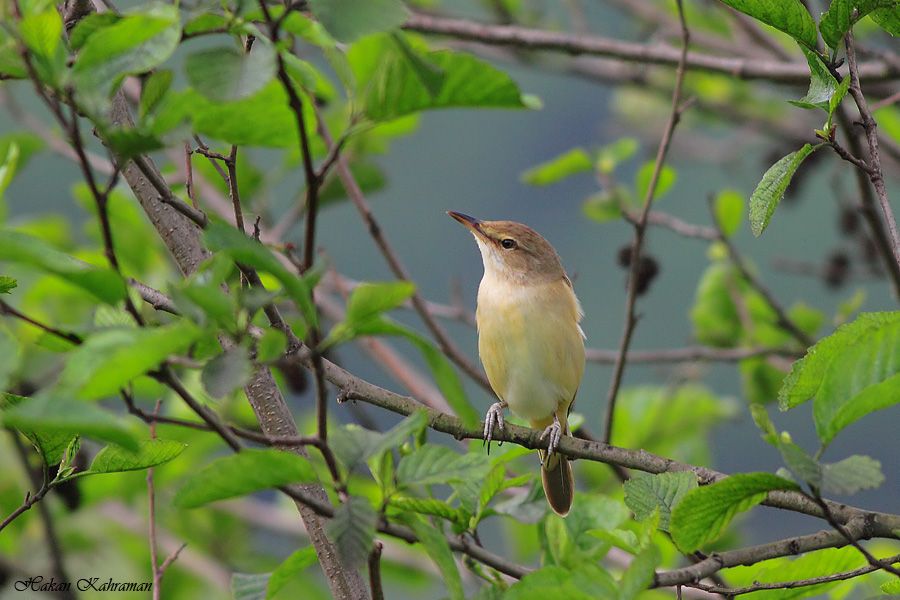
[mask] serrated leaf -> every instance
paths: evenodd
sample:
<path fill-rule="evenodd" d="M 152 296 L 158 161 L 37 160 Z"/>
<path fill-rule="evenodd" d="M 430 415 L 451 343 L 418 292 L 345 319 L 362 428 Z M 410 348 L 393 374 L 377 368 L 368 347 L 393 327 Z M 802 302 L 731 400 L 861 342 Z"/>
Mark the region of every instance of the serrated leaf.
<path fill-rule="evenodd" d="M 266 588 L 270 575 L 269 573 L 257 574 L 249 574 L 236 572 L 232 574 L 230 585 L 232 598 L 234 600 L 266 600 Z"/>
<path fill-rule="evenodd" d="M 585 562 L 578 565 L 577 569 L 571 571 L 559 566 L 546 566 L 530 573 L 511 586 L 503 596 L 503 600 L 544 600 L 562 598 L 569 600 L 606 600 L 619 598 L 618 585 L 607 572 L 597 565 Z"/>
<path fill-rule="evenodd" d="M 33 445 L 48 466 L 52 466 L 59 463 L 69 445 L 74 438 L 72 433 L 66 432 L 38 430 L 27 428 L 17 428 Z M 29 402 L 30 398 L 2 392 L 0 396 L 0 411 L 6 411 L 24 402 Z"/>
<path fill-rule="evenodd" d="M 673 539 L 681 551 L 691 552 L 716 539 L 737 513 L 744 511 L 764 500 L 770 490 L 794 490 L 798 487 L 792 482 L 768 473 L 748 473 L 733 475 L 712 484 L 689 491 L 671 513 L 670 529 Z"/>
<path fill-rule="evenodd" d="M 440 572 L 443 586 L 451 600 L 465 600 L 465 596 L 461 578 L 448 542 L 440 530 L 418 517 L 409 518 L 409 523 L 419 539 L 426 552 L 438 568 Z"/>
<path fill-rule="evenodd" d="M 828 112 L 832 99 L 838 88 L 838 82 L 825 65 L 822 58 L 814 51 L 801 46 L 810 68 L 811 78 L 807 93 L 802 99 L 795 101 L 790 101 L 791 104 L 804 108 L 818 108 Z"/>
<path fill-rule="evenodd" d="M 832 0 L 827 11 L 821 17 L 819 26 L 823 39 L 829 47 L 836 50 L 841 44 L 845 35 L 858 20 L 873 12 L 878 11 L 871 17 L 877 22 L 882 16 L 882 11 L 896 11 L 900 5 L 896 0 Z"/>
<path fill-rule="evenodd" d="M 405 442 L 408 438 L 418 436 L 425 428 L 428 424 L 429 418 L 427 411 L 418 409 L 405 418 L 399 423 L 383 434 L 380 437 L 366 452 L 365 459 L 376 456 L 387 450 L 398 447 Z"/>
<path fill-rule="evenodd" d="M 475 478 L 485 471 L 487 466 L 486 460 L 482 455 L 470 454 L 461 455 L 446 447 L 426 444 L 409 455 L 403 457 L 398 466 L 397 473 L 398 481 L 405 485 L 426 485 L 440 483 L 445 484 L 449 482 Z"/>
<path fill-rule="evenodd" d="M 570 150 L 556 157 L 530 168 L 521 175 L 522 181 L 529 184 L 541 186 L 554 183 L 578 173 L 591 172 L 594 168 L 592 157 L 581 147 Z"/>
<path fill-rule="evenodd" d="M 94 458 L 87 472 L 95 474 L 142 470 L 168 462 L 182 453 L 187 445 L 178 441 L 158 439 L 141 441 L 137 450 L 133 452 L 124 449 L 119 446 L 106 446 L 99 451 Z"/>
<path fill-rule="evenodd" d="M 642 521 L 658 510 L 660 515 L 659 528 L 668 532 L 671 512 L 688 492 L 698 486 L 696 475 L 689 471 L 682 472 L 669 472 L 650 475 L 646 474 L 637 475 L 624 483 L 625 503 L 634 514 L 637 520 Z"/>
<path fill-rule="evenodd" d="M 232 46 L 227 46 L 204 49 L 188 55 L 185 60 L 185 68 L 188 79 L 194 88 L 210 100 L 217 102 L 229 102 L 249 97 L 259 91 L 274 78 L 276 71 L 276 59 L 274 46 L 258 37 L 249 54 L 241 51 Z"/>
<path fill-rule="evenodd" d="M 253 367 L 245 348 L 238 346 L 225 351 L 206 363 L 201 373 L 201 380 L 207 392 L 215 398 L 223 398 L 248 382 L 252 374 Z"/>
<path fill-rule="evenodd" d="M 73 50 L 78 51 L 82 48 L 91 35 L 100 30 L 119 21 L 122 17 L 114 12 L 109 11 L 100 13 L 92 13 L 85 16 L 77 22 L 69 35 L 69 43 Z"/>
<path fill-rule="evenodd" d="M 399 27 L 407 18 L 407 11 L 401 0 L 310 0 L 310 8 L 319 23 L 336 39 L 343 42 L 351 42 L 365 35 L 382 31 L 386 31 Z"/>
<path fill-rule="evenodd" d="M 329 522 L 326 529 L 329 537 L 334 543 L 338 553 L 351 567 L 356 567 L 364 563 L 372 547 L 376 528 L 377 514 L 367 499 L 358 497 L 351 497 L 336 508 L 333 518 Z"/>
<path fill-rule="evenodd" d="M 637 172 L 635 183 L 636 195 L 642 203 L 647 195 L 652 176 L 655 166 L 654 162 L 645 162 Z M 658 178 L 652 201 L 656 200 L 665 194 L 675 183 L 677 179 L 677 174 L 674 168 L 667 165 L 663 165 Z"/>
<path fill-rule="evenodd" d="M 114 443 L 131 450 L 137 450 L 139 446 L 131 430 L 122 420 L 112 413 L 94 405 L 61 397 L 52 398 L 48 395 L 39 395 L 4 412 L 3 424 L 24 431 L 30 431 L 40 436 L 61 434 L 80 435 L 95 439 Z"/>
<path fill-rule="evenodd" d="M 215 501 L 249 494 L 260 490 L 298 483 L 311 483 L 317 480 L 315 472 L 307 460 L 299 455 L 273 449 L 245 449 L 238 453 L 217 459 L 189 476 L 176 494 L 174 501 L 175 505 L 182 508 L 194 508 Z"/>
<path fill-rule="evenodd" d="M 219 222 L 211 222 L 203 233 L 205 241 L 210 250 L 222 252 L 238 262 L 269 273 L 276 278 L 295 301 L 300 309 L 306 322 L 312 326 L 317 325 L 316 312 L 312 302 L 312 287 L 306 279 L 296 276 L 280 263 L 266 247 L 229 225 Z"/>
<path fill-rule="evenodd" d="M 802 163 L 811 153 L 820 148 L 822 144 L 812 145 L 807 143 L 799 150 L 791 153 L 782 158 L 770 167 L 763 176 L 750 198 L 750 223 L 753 234 L 758 237 L 767 227 L 776 208 L 795 173 Z"/>
<path fill-rule="evenodd" d="M 460 510 L 455 508 L 443 500 L 432 498 L 420 498 L 405 496 L 395 496 L 391 498 L 391 506 L 403 511 L 440 517 L 452 521 L 458 520 L 460 515 Z"/>
<path fill-rule="evenodd" d="M 850 495 L 866 489 L 876 489 L 884 482 L 885 478 L 882 472 L 880 462 L 868 456 L 860 455 L 854 455 L 835 463 L 822 465 L 822 490 L 828 493 L 844 495 Z"/>
<path fill-rule="evenodd" d="M 182 320 L 169 325 L 152 328 L 126 328 L 106 329 L 92 335 L 70 353 L 58 385 L 61 389 L 72 390 L 82 399 L 96 399 L 115 394 L 133 379 L 157 367 L 171 355 L 184 351 L 203 333 L 190 322 Z"/>
<path fill-rule="evenodd" d="M 811 456 L 803 449 L 787 439 L 778 439 L 777 446 L 786 465 L 798 479 L 816 487 L 820 487 L 822 482 L 822 468 L 818 461 Z"/>
<path fill-rule="evenodd" d="M 314 546 L 310 546 L 296 551 L 286 558 L 270 575 L 268 578 L 265 599 L 270 600 L 292 579 L 318 561 Z"/>
<path fill-rule="evenodd" d="M 779 406 L 784 411 L 814 397 L 814 418 L 820 439 L 827 444 L 843 428 L 869 413 L 900 402 L 900 311 L 878 313 L 862 313 L 852 322 L 841 326 L 831 335 L 821 340 L 807 351 L 806 356 L 794 363 L 779 392 Z"/>
<path fill-rule="evenodd" d="M 4 228 L 0 233 L 0 261 L 8 261 L 32 266 L 57 276 L 74 285 L 88 292 L 100 300 L 109 304 L 114 304 L 123 299 L 127 291 L 123 279 L 113 270 L 94 266 L 76 259 L 58 250 L 40 238 Z"/>
<path fill-rule="evenodd" d="M 816 25 L 808 11 L 800 0 L 720 0 L 725 4 L 789 35 L 802 45 L 814 49 L 818 40 L 818 34 Z"/>

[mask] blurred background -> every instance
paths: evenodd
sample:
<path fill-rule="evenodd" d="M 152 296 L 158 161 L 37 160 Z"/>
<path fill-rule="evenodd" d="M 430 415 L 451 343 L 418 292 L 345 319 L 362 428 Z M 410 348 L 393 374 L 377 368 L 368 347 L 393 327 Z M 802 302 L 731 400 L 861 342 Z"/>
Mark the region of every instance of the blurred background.
<path fill-rule="evenodd" d="M 465 49 L 478 53 L 511 75 L 523 91 L 540 97 L 543 107 L 536 110 L 447 110 L 426 112 L 371 161 L 384 182 L 366 195 L 384 231 L 426 298 L 472 310 L 483 267 L 472 237 L 444 214 L 452 209 L 486 219 L 511 219 L 531 225 L 557 247 L 586 312 L 583 326 L 590 348 L 617 349 L 624 317 L 625 271 L 617 263 L 617 251 L 631 240 L 632 228 L 619 219 L 600 223 L 585 214 L 585 201 L 610 187 L 591 173 L 577 174 L 547 186 L 530 185 L 522 179 L 527 170 L 576 147 L 594 150 L 628 137 L 637 141 L 636 152 L 614 168 L 614 182 L 633 188 L 638 169 L 653 159 L 668 111 L 673 69 L 637 69 L 645 81 L 628 85 L 569 71 L 594 64 L 564 56 L 518 54 L 465 44 Z M 846 209 L 857 193 L 850 166 L 825 150 L 804 165 L 764 236 L 754 239 L 745 220 L 733 241 L 785 307 L 801 300 L 825 315 L 819 336 L 830 334 L 841 305 L 856 298 L 863 312 L 896 309 L 889 286 L 865 258 L 867 250 Z M 805 86 L 774 85 L 689 73 L 688 93 L 729 108 L 723 118 L 694 106 L 677 129 L 668 161 L 678 178 L 654 207 L 692 223 L 711 225 L 709 198 L 729 188 L 747 199 L 769 164 L 813 138 L 823 116 L 786 103 L 805 94 Z M 636 386 L 669 386 L 694 380 L 707 387 L 719 406 L 708 449 L 708 466 L 725 472 L 774 471 L 783 464 L 776 450 L 762 442 L 747 409 L 746 375 L 737 363 L 700 362 L 627 366 L 623 403 Z M 659 263 L 659 274 L 638 302 L 639 321 L 632 345 L 633 350 L 677 348 L 696 344 L 691 317 L 698 283 L 710 264 L 710 243 L 651 226 L 645 248 Z M 567 0 L 549 2 L 524 0 L 508 3 L 519 23 L 638 41 L 677 41 L 677 30 L 640 17 L 642 9 L 673 23 L 672 2 Z M 88 213 L 71 199 L 79 173 L 73 162 L 47 150 L 20 173 L 6 192 L 10 222 L 24 222 L 52 212 L 63 214 L 74 239 L 84 239 Z M 852 454 L 867 454 L 879 460 L 887 479 L 882 489 L 859 494 L 847 501 L 869 508 L 897 512 L 900 495 L 899 409 L 895 407 L 860 420 L 837 438 L 824 457 L 835 461 Z M 351 203 L 333 202 L 320 212 L 319 243 L 330 266 L 350 279 L 372 281 L 394 279 Z M 263 177 L 256 197 L 247 197 L 249 214 L 264 199 L 266 214 L 280 215 L 293 203 L 302 180 L 300 168 L 284 168 L 274 151 L 246 151 L 243 169 Z M 741 519 L 746 542 L 760 542 L 821 528 L 813 519 L 762 507 Z M 612 366 L 589 363 L 575 409 L 589 430 L 600 434 Z M 28 125 L 15 112 L 22 109 L 47 125 L 49 121 L 25 83 L 1 82 L 2 103 L 8 110 L 0 111 L 0 132 L 7 135 Z M 818 448 L 809 402 L 785 414 L 769 405 L 775 423 L 809 451 Z M 403 389 L 355 345 L 344 345 L 332 357 L 358 375 L 390 389 Z M 487 21 L 502 20 L 507 2 L 448 0 L 422 9 Z M 689 24 L 736 18 L 719 3 L 690 2 Z M 450 320 L 445 324 L 458 345 L 476 360 L 476 332 L 470 325 Z M 889 195 L 900 212 L 897 158 L 884 157 Z M 289 400 L 302 424 L 312 416 L 310 391 L 293 394 Z M 875 115 L 887 134 L 900 122 L 900 110 L 889 104 Z M 889 41 L 862 22 L 858 35 L 874 48 L 889 47 Z M 468 396 L 481 413 L 495 400 L 467 381 Z M 800 51 L 777 32 L 766 31 L 792 61 L 803 62 Z M 693 419 L 691 397 L 677 403 L 678 416 L 664 413 L 662 419 Z M 383 427 L 397 420 L 381 411 L 357 407 Z M 269 533 L 259 534 L 266 545 L 281 544 L 290 552 L 291 540 Z M 414 365 L 424 365 L 406 343 L 394 343 Z M 414 312 L 397 317 L 420 331 L 426 331 Z M 350 406 L 335 408 L 333 418 L 352 423 Z M 301 244 L 302 227 L 293 227 L 284 240 Z M 594 476 L 579 479 L 590 491 Z"/>

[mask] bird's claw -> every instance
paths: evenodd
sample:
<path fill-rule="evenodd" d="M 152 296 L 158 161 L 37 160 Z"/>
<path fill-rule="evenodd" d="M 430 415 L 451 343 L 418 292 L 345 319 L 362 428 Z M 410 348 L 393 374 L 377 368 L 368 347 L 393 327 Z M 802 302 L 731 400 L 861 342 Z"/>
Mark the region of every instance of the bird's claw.
<path fill-rule="evenodd" d="M 554 420 L 552 424 L 545 428 L 539 439 L 542 441 L 549 437 L 547 452 L 545 460 L 551 456 L 557 449 L 562 436 L 562 428 L 558 420 L 554 415 Z"/>
<path fill-rule="evenodd" d="M 485 422 L 483 436 L 483 445 L 487 444 L 488 454 L 490 450 L 490 445 L 495 427 L 498 431 L 502 431 L 505 426 L 505 422 L 503 414 L 506 405 L 500 401 L 491 405 L 485 416 Z"/>

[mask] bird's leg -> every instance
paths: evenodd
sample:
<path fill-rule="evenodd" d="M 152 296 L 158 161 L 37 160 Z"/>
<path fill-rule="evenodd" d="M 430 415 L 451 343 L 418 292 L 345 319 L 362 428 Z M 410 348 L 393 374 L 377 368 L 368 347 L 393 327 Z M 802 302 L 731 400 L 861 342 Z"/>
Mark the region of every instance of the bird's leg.
<path fill-rule="evenodd" d="M 490 448 L 489 444 L 492 439 L 493 432 L 495 427 L 501 432 L 504 428 L 505 424 L 503 412 L 507 406 L 506 402 L 502 400 L 491 405 L 485 416 L 485 422 L 483 435 L 484 439 L 483 445 L 487 443 L 488 453 Z"/>
<path fill-rule="evenodd" d="M 548 458 L 557 450 L 562 434 L 562 427 L 556 414 L 554 414 L 552 424 L 545 428 L 540 437 L 540 440 L 543 440 L 549 436 L 549 439 L 546 458 Z"/>

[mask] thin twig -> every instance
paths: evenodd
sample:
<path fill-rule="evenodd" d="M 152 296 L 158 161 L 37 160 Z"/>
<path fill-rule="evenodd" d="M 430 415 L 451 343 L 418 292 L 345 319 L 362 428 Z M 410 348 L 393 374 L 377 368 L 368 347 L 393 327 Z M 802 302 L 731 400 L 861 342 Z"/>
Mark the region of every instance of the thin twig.
<path fill-rule="evenodd" d="M 723 594 L 729 597 L 765 590 L 784 589 L 792 589 L 851 579 L 881 569 L 877 566 L 867 565 L 853 570 L 827 575 L 805 579 L 784 582 L 770 583 L 762 583 L 758 582 L 748 586 L 737 588 L 714 586 L 698 583 L 685 583 L 684 585 L 710 592 Z M 894 564 L 900 562 L 900 554 L 880 559 L 879 562 L 887 564 Z"/>
<path fill-rule="evenodd" d="M 690 33 L 686 23 L 682 4 L 682 0 L 676 0 L 682 35 L 682 45 L 671 103 L 671 108 L 667 124 L 658 147 L 652 175 L 643 202 L 643 207 L 638 220 L 634 225 L 634 235 L 631 247 L 631 262 L 626 299 L 625 321 L 619 349 L 619 355 L 615 365 L 608 392 L 602 441 L 609 443 L 612 436 L 616 401 L 624 372 L 626 357 L 636 323 L 635 306 L 638 293 L 638 271 L 650 207 L 669 148 L 674 130 L 685 107 L 681 106 L 682 88 L 686 70 Z"/>
<path fill-rule="evenodd" d="M 403 27 L 407 30 L 440 35 L 492 45 L 509 46 L 525 49 L 555 51 L 575 55 L 581 54 L 607 57 L 630 62 L 675 66 L 681 62 L 679 49 L 665 44 L 643 44 L 595 36 L 588 36 L 507 25 L 492 25 L 461 19 L 444 18 L 417 13 L 410 16 Z M 715 56 L 691 51 L 686 60 L 686 66 L 693 70 L 723 73 L 741 79 L 763 79 L 774 83 L 805 84 L 809 79 L 809 67 L 804 63 Z M 891 80 L 896 77 L 900 69 L 879 59 L 860 66 L 860 78 L 869 81 Z"/>
<path fill-rule="evenodd" d="M 240 199 L 239 186 L 237 178 L 237 161 L 238 145 L 232 145 L 229 157 L 226 163 L 228 175 L 228 188 L 236 224 L 239 231 L 246 234 Z"/>
<path fill-rule="evenodd" d="M 869 108 L 860 86 L 860 79 L 859 68 L 856 58 L 852 28 L 845 35 L 845 42 L 850 80 L 849 92 L 858 108 L 862 124 L 865 131 L 869 149 L 869 160 L 867 173 L 878 198 L 890 238 L 892 251 L 895 262 L 900 266 L 900 239 L 895 218 L 888 198 L 879 153 L 878 137 L 876 131 L 877 124 Z"/>
<path fill-rule="evenodd" d="M 46 502 L 38 502 L 39 497 L 36 501 L 50 556 L 54 575 L 62 582 L 71 582 L 66 570 L 62 547 L 57 533 L 53 518 Z M 30 466 L 28 451 L 15 430 L 8 430 L 11 436 L 22 466 L 26 472 L 33 488 L 37 490 L 49 489 L 51 484 L 47 465 L 42 461 L 42 477 Z M 74 600 L 77 595 L 70 589 L 65 589 L 61 592 L 63 598 Z"/>

